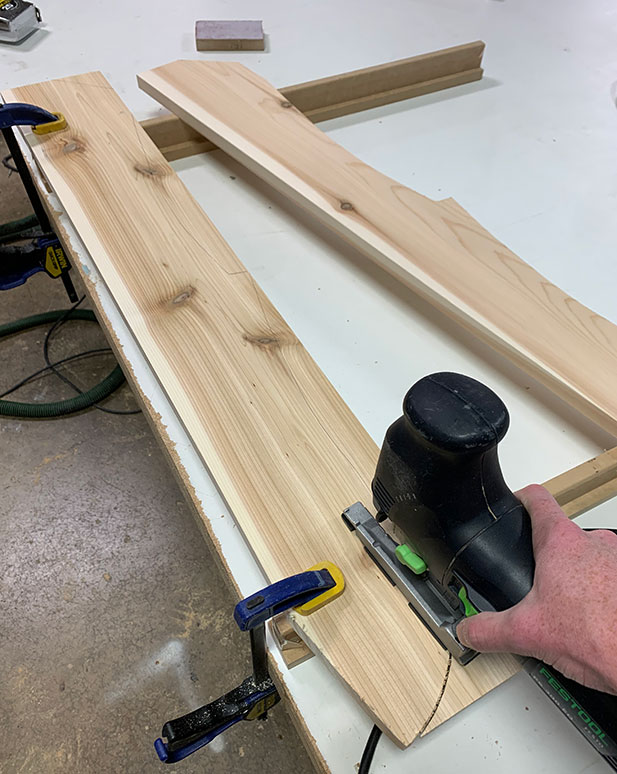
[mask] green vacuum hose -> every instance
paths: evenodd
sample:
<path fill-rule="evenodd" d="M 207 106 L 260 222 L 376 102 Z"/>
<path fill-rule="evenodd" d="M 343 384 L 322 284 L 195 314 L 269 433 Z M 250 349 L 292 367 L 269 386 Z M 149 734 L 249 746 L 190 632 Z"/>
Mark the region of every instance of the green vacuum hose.
<path fill-rule="evenodd" d="M 123 373 L 118 364 L 105 379 L 92 388 L 70 399 L 45 403 L 26 403 L 0 399 L 0 415 L 13 417 L 30 418 L 50 418 L 63 416 L 82 410 L 100 402 L 114 392 L 125 380 Z M 25 330 L 56 321 L 68 314 L 65 310 L 57 310 L 31 316 L 0 326 L 0 338 L 8 336 Z M 98 322 L 93 312 L 89 310 L 73 309 L 67 319 L 71 320 L 75 319 Z"/>
<path fill-rule="evenodd" d="M 35 215 L 31 214 L 23 218 L 3 224 L 0 224 L 0 242 L 15 240 L 27 232 L 31 231 L 39 226 L 38 221 Z"/>

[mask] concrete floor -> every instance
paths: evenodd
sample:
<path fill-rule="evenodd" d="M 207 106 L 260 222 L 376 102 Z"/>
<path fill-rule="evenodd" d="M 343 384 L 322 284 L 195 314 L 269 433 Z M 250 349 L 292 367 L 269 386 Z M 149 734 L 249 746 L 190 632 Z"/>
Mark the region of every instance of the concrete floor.
<path fill-rule="evenodd" d="M 62 772 L 138 774 L 162 770 L 152 746 L 163 722 L 215 698 L 248 675 L 250 666 L 248 637 L 239 633 L 231 617 L 235 601 L 208 550 L 143 415 L 110 415 L 94 409 L 59 420 L 16 420 L 0 417 L 0 469 L 3 473 L 0 512 L 0 614 L 2 619 L 0 671 L 2 718 L 0 725 L 0 770 L 2 774 Z M 175 768 L 185 774 L 201 772 L 251 774 L 265 771 L 304 774 L 314 771 L 282 704 L 266 722 L 243 723 Z M 0 323 L 68 305 L 62 284 L 38 273 L 22 287 L 1 293 Z M 44 364 L 41 352 L 44 328 L 2 341 L 1 391 Z M 63 327 L 50 349 L 54 358 L 105 344 L 97 325 L 75 322 Z M 17 177 L 0 168 L 0 222 L 23 216 L 29 212 Z M 72 390 L 52 375 L 35 382 L 10 398 L 44 401 L 72 396 Z M 114 366 L 112 355 L 76 363 L 70 372 L 81 385 L 93 384 Z M 136 407 L 130 388 L 124 386 L 104 405 L 125 410 Z"/>

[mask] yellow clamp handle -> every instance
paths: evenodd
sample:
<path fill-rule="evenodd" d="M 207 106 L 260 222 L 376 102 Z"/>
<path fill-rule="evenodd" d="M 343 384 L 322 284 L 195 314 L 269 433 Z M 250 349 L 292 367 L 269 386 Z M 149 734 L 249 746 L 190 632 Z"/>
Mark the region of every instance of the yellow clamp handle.
<path fill-rule="evenodd" d="M 293 610 L 305 616 L 309 615 L 327 604 L 342 593 L 345 587 L 345 583 L 342 571 L 335 565 L 328 561 L 324 561 L 311 566 L 307 571 L 319 570 L 326 569 L 335 581 L 335 586 L 329 589 L 319 596 L 304 604 L 293 608 Z"/>
<path fill-rule="evenodd" d="M 64 129 L 67 127 L 67 122 L 62 113 L 52 111 L 52 115 L 56 116 L 57 120 L 35 126 L 31 130 L 38 135 L 42 135 Z"/>

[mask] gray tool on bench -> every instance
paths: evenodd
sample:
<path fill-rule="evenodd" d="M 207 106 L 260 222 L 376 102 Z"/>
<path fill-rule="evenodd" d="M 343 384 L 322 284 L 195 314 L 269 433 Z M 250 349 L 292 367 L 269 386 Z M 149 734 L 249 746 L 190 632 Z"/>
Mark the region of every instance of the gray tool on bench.
<path fill-rule="evenodd" d="M 40 11 L 34 4 L 25 0 L 1 0 L 0 5 L 0 42 L 17 44 L 34 32 L 39 27 L 42 20 Z"/>
<path fill-rule="evenodd" d="M 403 415 L 387 430 L 371 489 L 378 518 L 374 518 L 360 502 L 349 507 L 342 515 L 349 528 L 355 531 L 371 557 L 394 585 L 402 591 L 410 606 L 447 651 L 463 666 L 478 654 L 460 644 L 456 636 L 456 625 L 466 616 L 485 611 L 501 611 L 519 602 L 532 587 L 535 567 L 529 514 L 505 483 L 498 461 L 497 446 L 509 427 L 509 415 L 501 399 L 487 387 L 473 379 L 454 373 L 439 373 L 421 379 L 408 391 L 403 404 Z M 541 662 L 528 658 L 524 667 L 550 698 L 617 772 L 617 697 L 580 686 Z M 405 538 L 399 545 L 380 525 L 388 518 Z"/>

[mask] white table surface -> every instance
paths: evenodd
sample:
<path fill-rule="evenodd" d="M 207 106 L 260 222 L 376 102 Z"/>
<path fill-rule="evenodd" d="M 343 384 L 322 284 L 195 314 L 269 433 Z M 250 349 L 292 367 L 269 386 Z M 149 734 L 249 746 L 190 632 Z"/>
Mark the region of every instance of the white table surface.
<path fill-rule="evenodd" d="M 485 78 L 480 82 L 321 124 L 322 129 L 365 161 L 431 198 L 453 197 L 496 236 L 570 294 L 616 323 L 614 254 L 617 243 L 617 5 L 609 0 L 380 0 L 291 0 L 182 2 L 97 0 L 40 0 L 46 27 L 20 46 L 0 45 L 0 88 L 6 88 L 100 68 L 139 120 L 163 111 L 136 87 L 135 73 L 178 58 L 239 60 L 280 87 L 482 38 L 486 43 Z M 547 390 L 467 335 L 219 151 L 174 163 L 175 169 L 377 443 L 399 412 L 403 394 L 414 381 L 435 370 L 456 370 L 478 378 L 497 390 L 510 408 L 512 426 L 501 447 L 502 466 L 512 488 L 550 478 L 617 442 L 552 396 Z M 525 675 L 520 674 L 403 752 L 382 738 L 372 771 L 495 774 L 514 771 L 600 774 L 609 769 Z M 241 592 L 251 594 L 264 580 L 216 489 L 116 309 L 88 254 L 73 241 L 142 387 L 160 413 L 213 526 Z M 372 724 L 317 657 L 283 675 L 325 759 L 335 774 L 354 771 Z M 195 52 L 193 22 L 205 18 L 262 18 L 268 38 L 265 52 Z M 608 503 L 585 517 L 587 526 L 617 526 L 617 504 Z M 224 739 L 201 755 L 216 755 Z"/>

